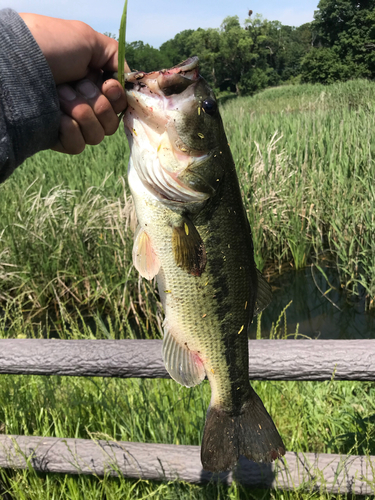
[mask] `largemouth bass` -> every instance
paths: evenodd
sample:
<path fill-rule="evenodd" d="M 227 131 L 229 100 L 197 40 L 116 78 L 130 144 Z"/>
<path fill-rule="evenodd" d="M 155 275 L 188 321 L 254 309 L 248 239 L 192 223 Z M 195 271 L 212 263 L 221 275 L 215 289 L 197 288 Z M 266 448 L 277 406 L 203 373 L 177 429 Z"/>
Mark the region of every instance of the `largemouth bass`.
<path fill-rule="evenodd" d="M 131 150 L 128 177 L 139 224 L 134 241 L 133 262 L 140 274 L 149 280 L 156 276 L 161 299 L 165 312 L 163 350 L 164 363 L 171 377 L 180 384 L 190 387 L 198 384 L 207 376 L 211 386 L 212 396 L 206 419 L 201 451 L 203 469 L 215 472 L 232 469 L 241 454 L 254 461 L 269 462 L 285 454 L 284 444 L 271 418 L 248 381 L 248 345 L 247 330 L 255 308 L 261 309 L 269 302 L 270 288 L 255 268 L 251 231 L 243 205 L 235 167 L 213 92 L 199 74 L 198 58 L 190 58 L 174 68 L 149 73 L 135 72 L 126 76 L 128 106 L 124 119 L 125 127 Z"/>

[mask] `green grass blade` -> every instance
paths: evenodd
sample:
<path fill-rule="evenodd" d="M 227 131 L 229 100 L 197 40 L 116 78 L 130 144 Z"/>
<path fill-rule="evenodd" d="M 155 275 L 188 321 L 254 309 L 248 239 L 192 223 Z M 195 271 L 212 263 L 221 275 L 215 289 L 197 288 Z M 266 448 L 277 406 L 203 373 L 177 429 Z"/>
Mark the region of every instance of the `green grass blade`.
<path fill-rule="evenodd" d="M 125 0 L 125 2 L 120 26 L 119 39 L 118 63 L 118 79 L 122 86 L 124 87 L 125 84 L 124 79 L 125 49 L 126 27 L 127 10 L 128 0 Z"/>

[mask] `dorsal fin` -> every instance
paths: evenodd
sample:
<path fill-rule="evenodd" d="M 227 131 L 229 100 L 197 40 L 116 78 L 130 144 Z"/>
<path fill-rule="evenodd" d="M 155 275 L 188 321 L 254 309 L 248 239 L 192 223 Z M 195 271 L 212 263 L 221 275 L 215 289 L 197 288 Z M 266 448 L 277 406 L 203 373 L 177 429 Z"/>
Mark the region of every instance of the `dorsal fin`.
<path fill-rule="evenodd" d="M 257 268 L 258 288 L 257 295 L 255 303 L 254 312 L 254 316 L 258 314 L 264 310 L 268 306 L 272 299 L 272 291 L 271 287 L 267 281 L 266 281 L 261 272 Z"/>

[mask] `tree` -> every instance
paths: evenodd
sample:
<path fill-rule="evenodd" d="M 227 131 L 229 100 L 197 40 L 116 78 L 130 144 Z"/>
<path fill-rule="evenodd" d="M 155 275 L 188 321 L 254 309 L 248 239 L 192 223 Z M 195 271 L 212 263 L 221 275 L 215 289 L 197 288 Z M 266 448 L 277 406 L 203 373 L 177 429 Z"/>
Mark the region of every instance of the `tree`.
<path fill-rule="evenodd" d="M 222 91 L 232 87 L 240 94 L 240 81 L 247 72 L 251 65 L 252 61 L 256 56 L 253 51 L 253 41 L 247 30 L 241 27 L 238 16 L 227 16 L 224 20 L 220 28 L 220 47 L 219 45 L 220 57 L 217 74 L 219 78 L 219 86 Z"/>
<path fill-rule="evenodd" d="M 192 55 L 196 55 L 191 52 L 190 40 L 195 30 L 185 30 L 175 35 L 174 38 L 167 41 L 160 46 L 160 52 L 171 61 L 171 65 L 176 65 L 178 64 Z"/>
<path fill-rule="evenodd" d="M 285 81 L 292 80 L 299 76 L 301 72 L 301 63 L 306 54 L 311 50 L 312 38 L 312 33 L 310 27 L 310 22 L 296 28 L 291 26 L 282 25 L 273 21 L 268 43 L 272 52 L 269 59 L 269 63 L 275 70 L 279 76 L 281 81 Z"/>
<path fill-rule="evenodd" d="M 126 43 L 125 53 L 127 62 L 132 71 L 138 70 L 141 71 L 149 72 L 172 66 L 171 61 L 166 54 L 162 53 L 158 50 L 148 44 L 145 44 L 141 41 L 137 41 L 130 43 Z"/>
<path fill-rule="evenodd" d="M 234 87 L 237 93 L 242 95 L 251 94 L 269 85 L 278 83 L 278 75 L 268 64 L 269 47 L 267 46 L 268 24 L 269 22 L 258 15 L 253 18 L 245 20 L 245 26 L 242 27 L 237 16 L 228 17 L 223 21 L 220 31 L 220 68 L 217 73 L 221 76 L 219 87 L 223 91 L 227 86 Z"/>
<path fill-rule="evenodd" d="M 339 80 L 345 80 L 350 79 L 351 75 L 349 66 L 338 59 L 337 55 L 333 49 L 321 47 L 311 51 L 305 56 L 301 69 L 301 81 L 304 83 L 310 82 L 315 83 L 331 84 Z"/>
<path fill-rule="evenodd" d="M 220 91 L 231 91 L 241 95 L 251 94 L 268 86 L 277 85 L 286 80 L 295 78 L 300 74 L 301 61 L 311 47 L 311 38 L 310 23 L 297 28 L 282 25 L 279 21 L 269 21 L 258 15 L 247 18 L 242 25 L 237 16 L 229 16 L 224 19 L 220 27 L 216 29 L 208 29 L 186 30 L 179 33 L 172 39 L 161 45 L 159 52 L 146 44 L 135 42 L 127 47 L 127 58 L 131 67 L 147 71 L 158 68 L 175 65 L 193 55 L 197 55 L 200 60 L 200 72 L 211 86 Z"/>
<path fill-rule="evenodd" d="M 361 77 L 375 78 L 375 20 L 375 0 L 320 0 L 317 11 L 315 11 L 312 29 L 315 34 L 314 49 L 306 57 L 303 64 L 303 72 L 305 81 L 320 81 L 328 83 L 336 71 L 327 72 L 326 69 L 332 62 L 336 68 L 342 68 L 341 72 L 337 71 L 337 79 L 343 80 Z M 313 75 L 309 79 L 308 70 L 313 65 L 315 69 Z M 323 73 L 327 75 L 327 80 L 324 80 Z M 319 77 L 319 68 L 323 70 Z M 319 54 L 314 51 L 320 50 Z"/>

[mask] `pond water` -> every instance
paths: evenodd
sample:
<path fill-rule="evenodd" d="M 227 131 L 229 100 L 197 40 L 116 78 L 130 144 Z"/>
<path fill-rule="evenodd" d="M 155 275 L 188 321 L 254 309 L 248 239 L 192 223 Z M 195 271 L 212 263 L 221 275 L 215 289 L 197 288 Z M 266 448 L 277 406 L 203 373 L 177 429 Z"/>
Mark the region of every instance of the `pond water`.
<path fill-rule="evenodd" d="M 349 303 L 348 295 L 340 289 L 339 278 L 335 269 L 326 266 L 324 270 L 330 282 L 336 288 L 326 293 L 331 288 L 324 277 L 315 266 L 299 271 L 290 271 L 283 274 L 271 282 L 273 291 L 273 300 L 263 313 L 261 320 L 261 334 L 263 338 L 268 338 L 273 323 L 276 324 L 282 310 L 292 301 L 286 310 L 287 326 L 287 331 L 289 335 L 296 333 L 297 323 L 299 334 L 310 338 L 329 339 L 375 339 L 375 312 L 365 312 L 365 297 L 362 289 L 360 297 L 351 298 Z M 250 338 L 256 338 L 256 318 L 250 328 L 249 334 Z M 281 319 L 281 329 L 284 333 L 284 319 Z"/>

